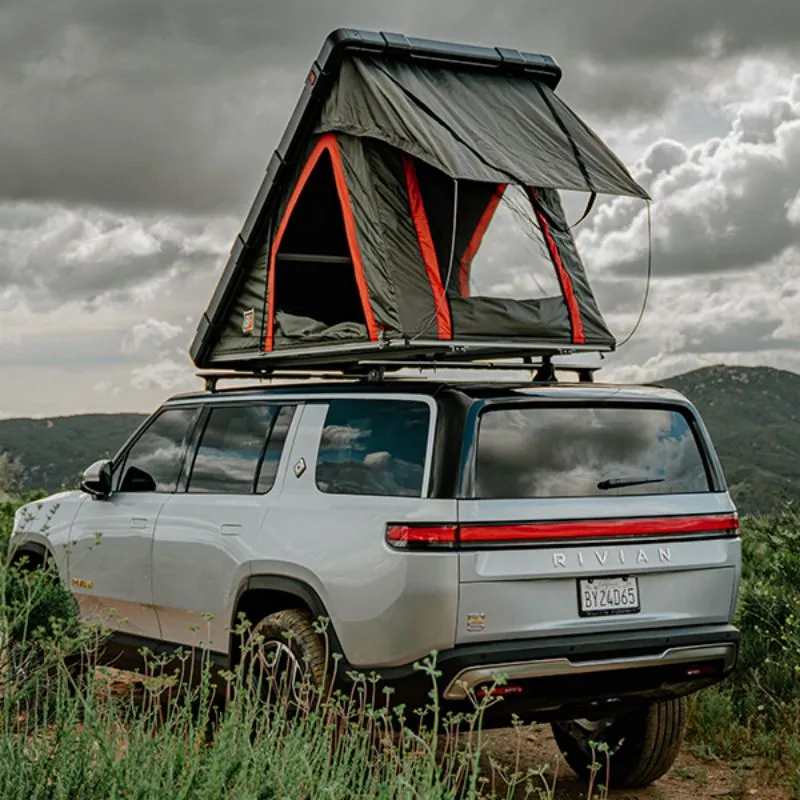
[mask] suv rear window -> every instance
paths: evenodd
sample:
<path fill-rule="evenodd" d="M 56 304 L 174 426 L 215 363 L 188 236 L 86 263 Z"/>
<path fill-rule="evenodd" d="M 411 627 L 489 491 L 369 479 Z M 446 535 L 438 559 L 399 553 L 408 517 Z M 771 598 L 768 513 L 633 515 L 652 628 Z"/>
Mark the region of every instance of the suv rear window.
<path fill-rule="evenodd" d="M 690 420 L 679 409 L 611 406 L 540 406 L 488 409 L 480 416 L 475 486 L 475 498 L 500 498 L 581 497 L 709 492 L 710 488 L 708 472 Z"/>

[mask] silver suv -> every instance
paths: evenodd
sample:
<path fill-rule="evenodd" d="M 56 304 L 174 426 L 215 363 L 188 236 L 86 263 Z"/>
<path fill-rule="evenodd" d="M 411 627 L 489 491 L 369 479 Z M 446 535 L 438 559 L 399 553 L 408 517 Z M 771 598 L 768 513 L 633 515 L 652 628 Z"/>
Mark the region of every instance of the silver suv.
<path fill-rule="evenodd" d="M 139 649 L 208 648 L 215 663 L 228 669 L 240 652 L 233 629 L 243 613 L 300 668 L 308 663 L 316 681 L 326 655 L 313 620 L 326 616 L 332 651 L 342 654 L 335 681 L 346 687 L 352 671 L 375 672 L 394 690 L 393 703 L 422 708 L 428 701 L 429 678 L 413 664 L 436 651 L 443 711 L 470 710 L 476 697 L 491 691 L 503 699 L 488 709 L 485 726 L 506 726 L 512 717 L 552 722 L 557 742 L 578 773 L 590 769 L 592 742 L 607 742 L 616 785 L 645 785 L 666 772 L 675 757 L 685 726 L 686 696 L 727 676 L 736 665 L 738 634 L 732 623 L 740 575 L 738 519 L 707 432 L 692 404 L 674 391 L 586 383 L 483 383 L 382 378 L 218 389 L 172 397 L 145 422 L 112 460 L 89 467 L 81 490 L 57 495 L 18 513 L 11 545 L 13 558 L 55 559 L 85 618 L 102 616 L 114 630 L 102 658 L 119 666 L 136 666 Z M 45 534 L 36 526 L 47 517 Z"/>

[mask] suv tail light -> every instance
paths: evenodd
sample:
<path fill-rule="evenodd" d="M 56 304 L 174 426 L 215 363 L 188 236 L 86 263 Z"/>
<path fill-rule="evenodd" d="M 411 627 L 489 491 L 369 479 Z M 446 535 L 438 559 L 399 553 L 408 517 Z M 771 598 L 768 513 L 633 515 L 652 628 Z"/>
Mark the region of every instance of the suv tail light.
<path fill-rule="evenodd" d="M 446 548 L 454 548 L 458 542 L 457 525 L 389 525 L 387 529 L 387 542 L 395 548 L 433 547 Z"/>
<path fill-rule="evenodd" d="M 647 518 L 585 520 L 457 525 L 451 524 L 390 524 L 387 528 L 386 541 L 393 547 L 403 549 L 417 549 L 442 548 L 446 549 L 511 545 L 542 544 L 567 540 L 652 537 L 700 535 L 734 535 L 740 526 L 737 513 L 711 515 Z"/>

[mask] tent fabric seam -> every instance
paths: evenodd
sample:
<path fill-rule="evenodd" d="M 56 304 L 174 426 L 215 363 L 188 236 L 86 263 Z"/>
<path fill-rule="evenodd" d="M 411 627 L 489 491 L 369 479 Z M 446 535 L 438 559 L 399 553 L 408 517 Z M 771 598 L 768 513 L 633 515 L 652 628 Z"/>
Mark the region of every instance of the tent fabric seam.
<path fill-rule="evenodd" d="M 419 184 L 417 173 L 412 158 L 404 153 L 403 165 L 409 199 L 409 204 L 416 234 L 417 241 L 424 264 L 434 299 L 438 335 L 438 339 L 452 339 L 452 322 L 445 289 L 442 283 L 440 270 Z"/>
<path fill-rule="evenodd" d="M 587 184 L 588 187 L 593 194 L 596 194 L 591 178 L 581 153 L 574 138 L 551 102 L 540 83 L 536 80 L 535 85 L 538 92 L 557 124 L 569 143 L 574 155 L 576 163 Z"/>
<path fill-rule="evenodd" d="M 585 333 L 571 278 L 563 263 L 556 243 L 553 237 L 546 219 L 541 210 L 535 188 L 531 187 L 530 192 L 530 197 L 534 211 L 545 238 L 561 287 L 563 296 L 567 306 L 572 332 L 572 343 L 577 344 L 585 344 L 586 340 Z"/>
<path fill-rule="evenodd" d="M 481 217 L 459 262 L 459 289 L 462 297 L 467 297 L 469 293 L 469 270 L 473 260 L 479 249 L 488 228 L 507 187 L 507 184 L 500 183 L 491 197 Z"/>
<path fill-rule="evenodd" d="M 329 150 L 332 161 L 335 181 L 344 219 L 345 227 L 357 284 L 364 312 L 366 325 L 370 341 L 375 341 L 379 340 L 379 332 L 369 298 L 369 288 L 366 280 L 360 251 L 350 195 L 338 145 L 335 135 L 331 134 Z"/>

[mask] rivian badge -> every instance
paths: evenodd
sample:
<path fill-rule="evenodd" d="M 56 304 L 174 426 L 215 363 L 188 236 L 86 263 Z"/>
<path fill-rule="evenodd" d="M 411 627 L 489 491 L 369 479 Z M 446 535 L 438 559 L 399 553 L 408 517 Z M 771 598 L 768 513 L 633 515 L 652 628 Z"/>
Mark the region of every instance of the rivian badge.
<path fill-rule="evenodd" d="M 485 623 L 486 613 L 468 613 L 466 625 L 468 632 L 479 632 L 485 630 Z"/>

